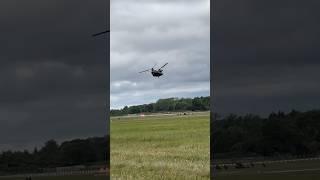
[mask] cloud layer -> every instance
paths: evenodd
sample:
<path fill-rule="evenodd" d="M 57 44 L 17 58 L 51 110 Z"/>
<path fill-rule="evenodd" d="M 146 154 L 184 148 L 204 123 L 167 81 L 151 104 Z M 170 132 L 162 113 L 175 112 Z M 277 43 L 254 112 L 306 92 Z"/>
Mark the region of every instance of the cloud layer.
<path fill-rule="evenodd" d="M 111 2 L 111 68 L 111 108 L 120 108 L 126 105 L 130 105 L 154 102 L 159 98 L 204 96 L 209 95 L 210 61 L 210 7 L 209 0 L 193 0 L 188 2 L 179 0 L 165 1 L 160 0 L 144 1 L 130 1 L 123 0 Z M 137 72 L 150 68 L 156 64 L 158 68 L 167 62 L 169 63 L 164 69 L 164 76 L 157 78 L 152 77 L 150 73 L 140 74 Z"/>

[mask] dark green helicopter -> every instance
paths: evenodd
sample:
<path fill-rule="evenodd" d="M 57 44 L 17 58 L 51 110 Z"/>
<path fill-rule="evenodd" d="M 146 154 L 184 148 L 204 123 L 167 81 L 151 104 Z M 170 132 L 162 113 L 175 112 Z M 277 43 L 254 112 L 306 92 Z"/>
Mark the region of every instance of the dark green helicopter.
<path fill-rule="evenodd" d="M 146 71 L 151 71 L 152 76 L 156 77 L 160 78 L 159 77 L 163 75 L 163 71 L 162 68 L 163 68 L 169 63 L 165 63 L 163 66 L 158 69 L 159 70 L 154 69 L 156 65 L 155 65 L 150 69 L 145 70 L 138 73 L 148 72 Z"/>

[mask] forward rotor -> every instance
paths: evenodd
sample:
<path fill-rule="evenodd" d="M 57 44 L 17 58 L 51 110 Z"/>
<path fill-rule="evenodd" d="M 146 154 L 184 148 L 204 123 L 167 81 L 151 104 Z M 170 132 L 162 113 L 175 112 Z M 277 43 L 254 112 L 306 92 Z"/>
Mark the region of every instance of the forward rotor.
<path fill-rule="evenodd" d="M 168 63 L 166 63 L 161 67 L 160 66 L 159 70 L 165 67 Z"/>

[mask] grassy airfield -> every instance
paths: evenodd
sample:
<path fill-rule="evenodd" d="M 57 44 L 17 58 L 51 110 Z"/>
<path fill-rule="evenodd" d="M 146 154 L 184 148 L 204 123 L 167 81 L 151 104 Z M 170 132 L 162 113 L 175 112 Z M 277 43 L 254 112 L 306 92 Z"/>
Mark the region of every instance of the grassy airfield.
<path fill-rule="evenodd" d="M 158 179 L 209 179 L 210 175 L 209 140 L 209 113 L 195 113 L 192 115 L 160 115 L 140 117 L 121 118 L 117 117 L 111 119 L 111 179 L 137 179 L 141 180 Z"/>
<path fill-rule="evenodd" d="M 209 157 L 209 113 L 195 113 L 192 115 L 163 115 L 159 114 L 150 116 L 140 117 L 135 116 L 129 117 L 118 117 L 112 118 L 111 125 L 111 179 L 117 180 L 128 179 L 137 179 L 141 180 L 158 179 L 209 179 L 209 166 L 210 162 Z M 215 170 L 215 175 L 214 180 L 270 180 L 298 180 L 302 179 L 309 180 L 316 180 L 320 179 L 320 159 L 314 160 L 300 160 L 288 162 L 282 161 L 271 163 L 266 163 L 266 168 L 257 163 L 254 167 L 239 169 L 230 166 L 228 169 Z M 61 177 L 57 176 L 55 177 L 34 177 L 33 180 L 68 180 L 98 180 L 106 179 L 106 176 L 67 176 Z M 6 178 L 0 177 L 0 179 L 9 180 L 23 180 L 26 178 Z"/>

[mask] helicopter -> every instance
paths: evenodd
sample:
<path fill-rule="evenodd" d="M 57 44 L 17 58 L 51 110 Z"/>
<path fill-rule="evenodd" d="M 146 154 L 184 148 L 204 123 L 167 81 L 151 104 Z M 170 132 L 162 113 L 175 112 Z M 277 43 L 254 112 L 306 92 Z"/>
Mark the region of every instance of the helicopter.
<path fill-rule="evenodd" d="M 92 35 L 93 37 L 97 36 L 108 33 L 109 32 L 111 31 L 107 30 L 106 31 L 100 32 Z"/>
<path fill-rule="evenodd" d="M 158 78 L 163 75 L 163 71 L 162 68 L 163 68 L 169 63 L 165 63 L 163 66 L 158 69 L 159 70 L 154 69 L 156 65 L 156 64 L 150 69 L 145 70 L 138 73 L 140 73 L 147 72 L 151 70 L 151 73 L 153 77 L 158 77 Z"/>

